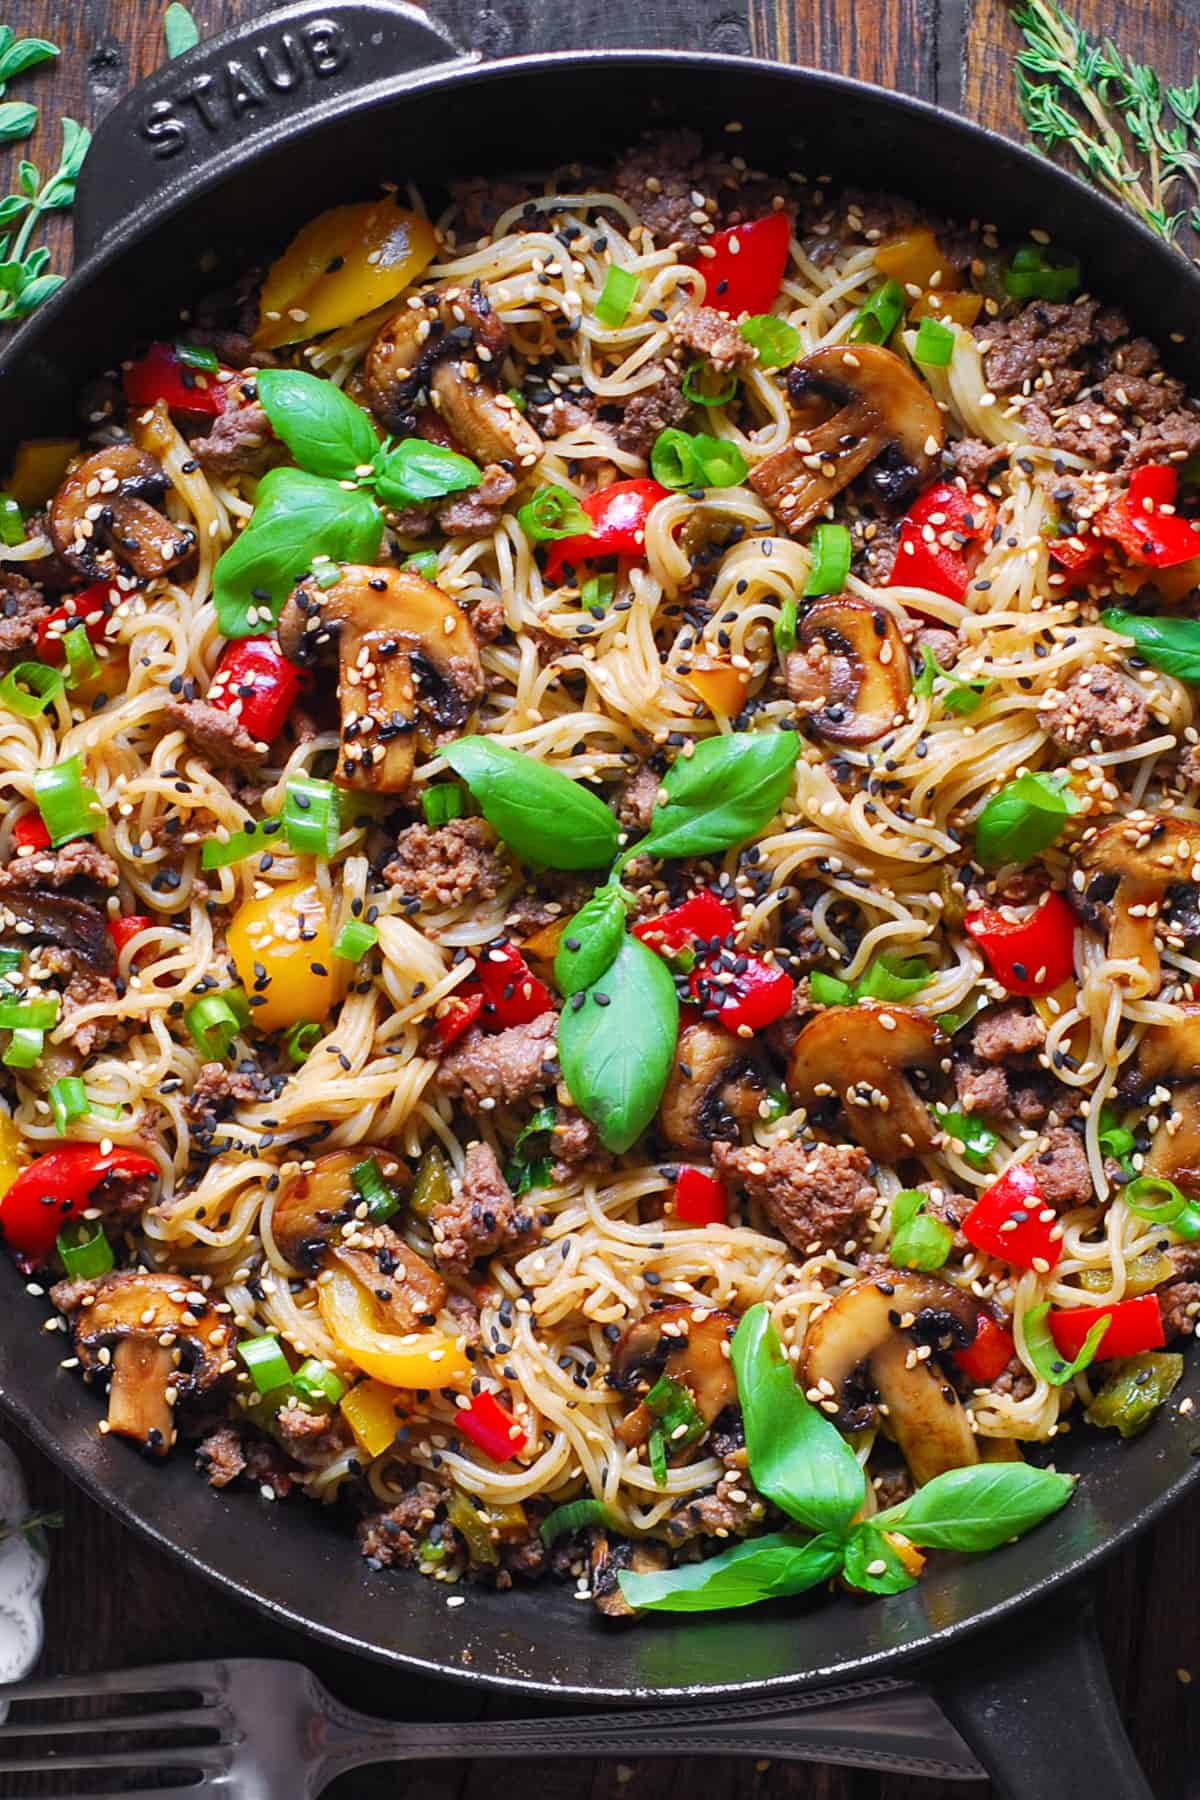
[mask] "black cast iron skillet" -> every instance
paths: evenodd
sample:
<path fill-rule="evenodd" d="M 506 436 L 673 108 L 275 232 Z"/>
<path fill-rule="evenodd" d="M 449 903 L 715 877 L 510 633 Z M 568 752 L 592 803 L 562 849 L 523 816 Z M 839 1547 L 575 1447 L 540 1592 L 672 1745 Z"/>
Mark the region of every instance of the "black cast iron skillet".
<path fill-rule="evenodd" d="M 481 13 L 478 28 L 505 51 L 535 44 L 539 53 L 484 64 L 414 9 L 382 0 L 306 0 L 210 41 L 153 76 L 107 118 L 84 170 L 77 212 L 78 270 L 0 358 L 0 456 L 21 437 L 71 429 L 78 385 L 143 334 L 168 328 L 178 308 L 264 254 L 323 206 L 374 192 L 379 180 L 417 179 L 429 190 L 452 173 L 504 174 L 602 154 L 629 142 L 654 114 L 721 140 L 728 121 L 743 122 L 736 146 L 761 165 L 888 187 L 948 212 L 994 220 L 1011 237 L 1039 224 L 1076 251 L 1095 283 L 1164 346 L 1181 374 L 1200 385 L 1200 352 L 1192 328 L 1200 297 L 1196 270 L 1104 199 L 1012 143 L 922 103 L 824 74 L 720 54 L 611 50 L 545 55 L 556 44 L 611 45 L 634 39 L 746 49 L 744 26 L 699 0 L 670 0 L 649 19 L 626 19 L 608 0 L 511 0 L 502 17 Z M 943 1558 L 912 1592 L 878 1604 L 832 1599 L 608 1630 L 563 1589 L 473 1595 L 455 1611 L 435 1583 L 372 1574 L 314 1506 L 274 1507 L 211 1492 L 181 1456 L 154 1468 L 96 1429 L 97 1397 L 57 1366 L 63 1341 L 39 1331 L 46 1303 L 28 1296 L 8 1259 L 0 1256 L 0 1402 L 16 1421 L 121 1519 L 244 1599 L 332 1645 L 482 1685 L 604 1702 L 798 1688 L 883 1673 L 937 1652 L 926 1675 L 1007 1794 L 1038 1800 L 1087 1791 L 1092 1800 L 1136 1800 L 1149 1794 L 1125 1739 L 1079 1588 L 1067 1586 L 1195 1485 L 1197 1431 L 1174 1405 L 1133 1444 L 1068 1436 L 1059 1461 L 1084 1477 L 1072 1505 L 1021 1543 L 976 1560 Z M 1200 1391 L 1194 1362 L 1175 1400 Z"/>

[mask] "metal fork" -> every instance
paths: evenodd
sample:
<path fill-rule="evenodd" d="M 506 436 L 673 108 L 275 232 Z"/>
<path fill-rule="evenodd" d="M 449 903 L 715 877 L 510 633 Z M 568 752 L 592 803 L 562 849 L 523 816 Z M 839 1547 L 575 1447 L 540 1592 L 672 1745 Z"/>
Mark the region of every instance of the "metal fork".
<path fill-rule="evenodd" d="M 911 1683 L 880 1679 L 803 1694 L 629 1709 L 529 1720 L 423 1723 L 383 1721 L 344 1707 L 304 1665 L 250 1658 L 186 1663 L 24 1682 L 0 1689 L 0 1699 L 20 1708 L 24 1702 L 105 1698 L 115 1709 L 105 1716 L 26 1720 L 10 1716 L 0 1729 L 0 1775 L 111 1770 L 144 1780 L 140 1800 L 315 1800 L 338 1775 L 365 1764 L 426 1759 L 736 1755 L 847 1764 L 951 1780 L 981 1780 L 985 1773 L 925 1690 Z M 179 1748 L 115 1743 L 148 1731 L 161 1735 L 206 1733 L 209 1742 Z M 17 1740 L 39 1740 L 34 1754 L 9 1754 Z M 143 1710 L 146 1696 L 162 1696 L 162 1710 Z M 87 1800 L 117 1800 L 91 1790 Z"/>

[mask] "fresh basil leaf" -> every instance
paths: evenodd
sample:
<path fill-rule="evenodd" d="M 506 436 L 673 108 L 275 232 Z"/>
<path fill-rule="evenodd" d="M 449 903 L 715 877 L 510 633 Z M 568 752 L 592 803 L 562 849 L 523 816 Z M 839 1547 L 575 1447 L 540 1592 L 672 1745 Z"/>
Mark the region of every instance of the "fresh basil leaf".
<path fill-rule="evenodd" d="M 608 885 L 597 890 L 569 921 L 561 938 L 554 965 L 555 980 L 564 998 L 589 986 L 602 976 L 615 959 L 625 935 L 626 905 L 619 887 Z"/>
<path fill-rule="evenodd" d="M 38 108 L 27 103 L 0 101 L 0 143 L 16 142 L 29 136 L 37 123 Z"/>
<path fill-rule="evenodd" d="M 855 1455 L 831 1421 L 804 1397 L 765 1305 L 760 1303 L 744 1314 L 733 1339 L 731 1355 L 741 1405 L 751 1474 L 756 1488 L 799 1523 L 815 1531 L 841 1533 L 864 1500 L 865 1478 Z"/>
<path fill-rule="evenodd" d="M 456 740 L 442 752 L 450 766 L 466 783 L 484 815 L 503 840 L 525 860 L 560 870 L 592 869 L 609 865 L 617 852 L 620 828 L 614 815 L 596 794 L 545 764 L 491 738 L 475 735 Z"/>
<path fill-rule="evenodd" d="M 625 1600 L 639 1611 L 698 1612 L 730 1609 L 803 1593 L 835 1575 L 841 1565 L 842 1547 L 834 1537 L 820 1536 L 806 1540 L 792 1534 L 774 1533 L 745 1541 L 714 1557 L 677 1568 L 643 1575 L 624 1570 L 617 1577 Z"/>
<path fill-rule="evenodd" d="M 845 1546 L 842 1575 L 852 1586 L 877 1595 L 893 1595 L 915 1586 L 918 1578 L 909 1572 L 896 1549 L 872 1519 L 853 1526 Z"/>
<path fill-rule="evenodd" d="M 661 859 L 709 854 L 738 846 L 757 834 L 775 817 L 790 787 L 801 744 L 798 735 L 790 731 L 721 735 L 698 742 L 691 757 L 679 756 L 662 781 L 668 799 L 655 807 L 649 834 L 624 853 L 622 863 L 644 852 Z"/>
<path fill-rule="evenodd" d="M 186 5 L 182 4 L 182 0 L 171 0 L 164 13 L 163 24 L 165 43 L 168 57 L 172 59 L 195 47 L 200 42 L 200 33 L 195 21 Z"/>
<path fill-rule="evenodd" d="M 262 369 L 257 376 L 258 396 L 275 435 L 286 445 L 301 468 L 319 476 L 351 478 L 359 466 L 371 465 L 378 449 L 378 439 L 367 414 L 332 382 L 295 369 Z"/>
<path fill-rule="evenodd" d="M 1070 815 L 1078 810 L 1078 802 L 1067 786 L 1070 777 L 1063 770 L 1054 774 L 1028 773 L 1009 783 L 987 801 L 976 823 L 975 856 L 984 867 L 993 868 L 1009 862 L 1027 862 L 1057 839 Z"/>
<path fill-rule="evenodd" d="M 952 1137 L 964 1143 L 964 1159 L 977 1169 L 986 1169 L 999 1140 L 997 1133 L 982 1123 L 978 1115 L 961 1113 L 935 1103 L 934 1110 L 938 1125 Z"/>
<path fill-rule="evenodd" d="M 1067 1504 L 1075 1488 L 1075 1477 L 1021 1463 L 985 1463 L 948 1471 L 920 1487 L 908 1500 L 875 1517 L 875 1527 L 896 1529 L 916 1545 L 925 1548 L 978 1552 L 990 1550 L 1019 1536 Z"/>
<path fill-rule="evenodd" d="M 604 1147 L 618 1154 L 628 1150 L 654 1116 L 673 1063 L 678 1030 L 679 1008 L 673 978 L 665 963 L 634 936 L 625 937 L 610 968 L 596 982 L 575 992 L 561 1014 L 558 1033 L 559 1062 L 567 1088 L 580 1111 L 596 1125 Z"/>
<path fill-rule="evenodd" d="M 376 459 L 378 493 L 386 504 L 399 507 L 417 505 L 477 486 L 482 478 L 482 471 L 473 461 L 449 449 L 419 438 L 408 438 L 391 451 L 378 453 Z"/>
<path fill-rule="evenodd" d="M 914 693 L 923 697 L 932 697 L 935 678 L 942 677 L 951 685 L 942 698 L 943 709 L 963 715 L 973 712 L 982 701 L 986 683 L 964 681 L 940 665 L 932 651 L 926 646 L 921 649 L 922 668 L 912 683 Z"/>
<path fill-rule="evenodd" d="M 1069 1362 L 1062 1357 L 1053 1338 L 1048 1322 L 1051 1305 L 1046 1301 L 1028 1309 L 1023 1316 L 1022 1323 L 1028 1359 L 1040 1377 L 1053 1386 L 1061 1386 L 1088 1367 L 1094 1360 L 1107 1329 L 1109 1319 L 1107 1315 L 1093 1326 L 1076 1358 Z"/>
<path fill-rule="evenodd" d="M 258 486 L 256 508 L 249 524 L 219 559 L 214 572 L 214 596 L 218 628 L 225 638 L 239 638 L 261 632 L 269 621 L 275 619 L 296 582 L 322 553 L 336 561 L 373 563 L 378 553 L 384 530 L 383 517 L 366 492 L 346 490 L 332 480 L 296 469 L 280 468 L 269 471 Z"/>
<path fill-rule="evenodd" d="M 1108 609 L 1101 614 L 1101 622 L 1112 631 L 1132 639 L 1138 655 L 1151 666 L 1186 682 L 1200 682 L 1200 621 L 1186 618 L 1141 616 L 1119 609 Z"/>

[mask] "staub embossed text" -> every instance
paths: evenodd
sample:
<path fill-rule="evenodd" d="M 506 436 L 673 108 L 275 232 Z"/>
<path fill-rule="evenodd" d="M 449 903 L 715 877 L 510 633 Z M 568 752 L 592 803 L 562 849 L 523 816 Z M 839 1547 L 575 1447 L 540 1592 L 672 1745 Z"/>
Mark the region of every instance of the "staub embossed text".
<path fill-rule="evenodd" d="M 151 102 L 141 126 L 141 134 L 151 143 L 155 157 L 163 160 L 184 151 L 196 132 L 213 137 L 248 116 L 261 114 L 279 105 L 281 97 L 340 73 L 352 59 L 353 47 L 343 27 L 327 17 L 265 35 L 237 54 L 215 58 L 208 68 L 189 74 L 174 95 Z"/>

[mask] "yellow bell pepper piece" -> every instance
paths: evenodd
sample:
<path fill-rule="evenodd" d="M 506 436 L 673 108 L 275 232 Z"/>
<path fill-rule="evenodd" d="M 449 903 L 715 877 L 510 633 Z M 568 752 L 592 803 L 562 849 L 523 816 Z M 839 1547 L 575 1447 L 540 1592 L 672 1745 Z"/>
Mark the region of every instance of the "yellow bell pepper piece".
<path fill-rule="evenodd" d="M 939 288 L 923 294 L 909 309 L 909 319 L 917 321 L 926 316 L 940 321 L 970 328 L 976 323 L 983 306 L 983 294 L 971 292 L 948 292 Z"/>
<path fill-rule="evenodd" d="M 322 1274 L 317 1287 L 319 1308 L 323 1319 L 340 1350 L 366 1374 L 391 1387 L 406 1389 L 439 1389 L 445 1387 L 466 1387 L 472 1378 L 472 1366 L 455 1339 L 433 1329 L 399 1335 L 381 1329 L 379 1309 L 370 1293 L 343 1270 L 335 1269 Z"/>
<path fill-rule="evenodd" d="M 1033 1002 L 1034 1010 L 1048 1030 L 1053 1026 L 1063 1013 L 1074 1008 L 1078 1000 L 1078 987 L 1072 976 L 1048 994 L 1034 997 Z M 1072 1027 L 1065 1044 L 1068 1053 L 1077 1059 L 1082 1059 L 1086 1051 L 1090 1036 L 1090 1028 L 1087 1019 L 1080 1019 Z"/>
<path fill-rule="evenodd" d="M 324 212 L 304 227 L 269 271 L 262 292 L 259 326 L 253 338 L 256 348 L 273 348 L 313 337 L 367 315 L 400 294 L 431 262 L 438 248 L 432 224 L 420 214 L 398 207 L 391 196 L 378 201 L 345 205 Z"/>
<path fill-rule="evenodd" d="M 266 1033 L 306 1020 L 323 1021 L 337 998 L 338 979 L 335 973 L 328 917 L 318 889 L 312 881 L 303 879 L 276 887 L 270 894 L 246 903 L 234 915 L 227 932 L 228 949 L 247 995 L 257 995 L 263 1002 L 252 1007 L 253 1025 Z M 268 982 L 262 986 L 253 966 L 257 963 L 266 971 Z"/>
<path fill-rule="evenodd" d="M 945 260 L 932 230 L 923 227 L 902 234 L 877 248 L 875 255 L 876 266 L 885 275 L 903 284 L 929 289 L 935 275 L 939 277 L 937 286 L 944 291 L 958 286 L 958 272 Z"/>
<path fill-rule="evenodd" d="M 899 1532 L 885 1531 L 883 1535 L 909 1575 L 915 1578 L 919 1577 L 927 1559 L 916 1546 Z"/>
<path fill-rule="evenodd" d="M 371 1460 L 380 1455 L 393 1444 L 405 1410 L 405 1395 L 377 1380 L 368 1379 L 361 1382 L 344 1395 L 340 1403 L 341 1412 L 349 1425 L 358 1446 Z"/>
<path fill-rule="evenodd" d="M 6 1192 L 23 1168 L 27 1160 L 22 1136 L 16 1123 L 6 1115 L 0 1113 L 0 1195 Z"/>
<path fill-rule="evenodd" d="M 23 439 L 16 451 L 12 471 L 5 487 L 15 500 L 25 509 L 39 507 L 50 499 L 61 483 L 72 459 L 80 454 L 80 439 L 50 438 Z"/>
<path fill-rule="evenodd" d="M 745 701 L 750 679 L 749 672 L 711 658 L 700 658 L 685 679 L 712 713 L 727 718 L 736 716 L 740 712 Z"/>

